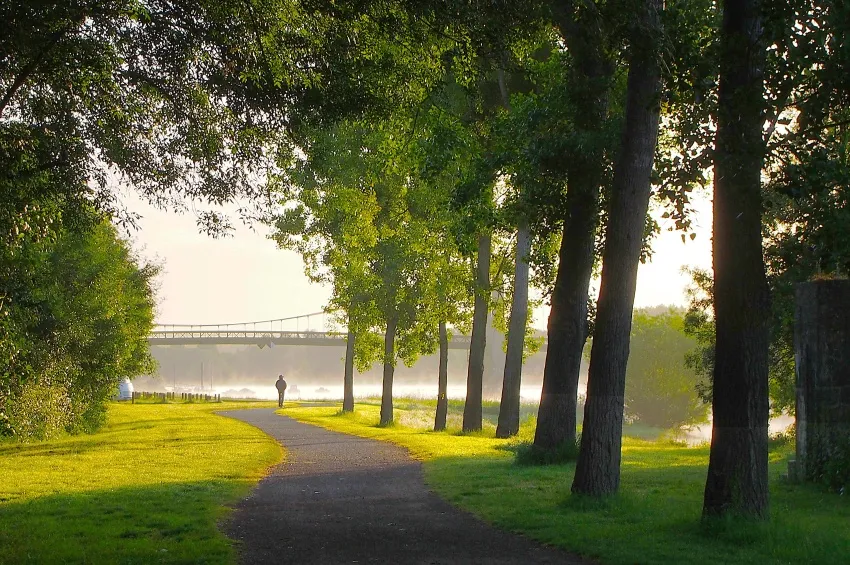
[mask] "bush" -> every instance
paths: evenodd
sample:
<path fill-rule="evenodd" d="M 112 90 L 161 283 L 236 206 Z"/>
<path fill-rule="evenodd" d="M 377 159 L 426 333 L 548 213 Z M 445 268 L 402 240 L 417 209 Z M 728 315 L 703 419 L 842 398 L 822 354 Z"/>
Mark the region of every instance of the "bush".
<path fill-rule="evenodd" d="M 96 431 L 105 421 L 105 404 L 114 394 L 121 379 L 152 371 L 155 367 L 147 341 L 153 322 L 154 296 L 151 283 L 159 268 L 141 265 L 126 243 L 120 239 L 114 227 L 105 220 L 100 224 L 87 229 L 61 231 L 56 238 L 23 245 L 14 255 L 0 253 L 0 416 L 0 435 L 13 436 L 21 440 L 44 439 L 66 431 L 73 433 Z"/>
<path fill-rule="evenodd" d="M 768 444 L 770 449 L 774 449 L 788 445 L 794 446 L 796 443 L 796 424 L 794 423 L 784 430 L 775 433 L 770 435 Z"/>
<path fill-rule="evenodd" d="M 30 383 L 17 394 L 7 397 L 5 405 L 5 417 L 0 423 L 3 427 L 2 435 L 11 436 L 21 441 L 41 440 L 56 436 L 65 431 L 71 420 L 72 412 L 67 392 L 63 386 L 46 383 Z"/>
<path fill-rule="evenodd" d="M 841 433 L 833 433 L 827 438 L 821 438 L 811 442 L 807 449 L 807 458 L 805 466 L 808 479 L 823 484 L 832 490 L 844 494 L 850 487 L 850 429 Z"/>

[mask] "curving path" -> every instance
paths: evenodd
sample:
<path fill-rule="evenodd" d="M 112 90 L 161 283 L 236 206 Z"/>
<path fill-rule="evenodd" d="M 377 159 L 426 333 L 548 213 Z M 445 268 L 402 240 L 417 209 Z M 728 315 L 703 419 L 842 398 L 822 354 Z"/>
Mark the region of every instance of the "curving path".
<path fill-rule="evenodd" d="M 272 468 L 248 498 L 237 505 L 228 526 L 228 535 L 239 542 L 240 562 L 244 564 L 285 563 L 301 564 L 316 563 L 458 564 L 462 563 L 503 564 L 555 563 L 582 564 L 590 563 L 561 551 L 543 546 L 520 536 L 500 531 L 442 501 L 424 485 L 420 463 L 411 459 L 405 450 L 392 444 L 333 432 L 277 415 L 273 409 L 254 409 L 220 413 L 256 426 L 282 443 L 288 451 L 287 461 Z"/>

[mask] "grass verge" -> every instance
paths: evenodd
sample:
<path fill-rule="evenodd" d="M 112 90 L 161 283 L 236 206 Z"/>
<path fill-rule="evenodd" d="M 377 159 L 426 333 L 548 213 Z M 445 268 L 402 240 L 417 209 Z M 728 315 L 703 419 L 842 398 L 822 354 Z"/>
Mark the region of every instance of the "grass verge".
<path fill-rule="evenodd" d="M 781 446 L 771 450 L 771 521 L 762 524 L 735 520 L 701 522 L 700 516 L 708 456 L 708 447 L 685 447 L 669 441 L 624 440 L 621 491 L 619 495 L 600 501 L 570 495 L 575 464 L 534 467 L 515 465 L 514 452 L 533 437 L 533 420 L 526 420 L 517 439 L 497 440 L 486 426 L 483 434 L 463 435 L 456 429 L 438 433 L 399 424 L 378 428 L 379 407 L 358 403 L 354 414 L 340 414 L 337 407 L 287 407 L 286 415 L 336 431 L 392 442 L 408 448 L 413 456 L 423 461 L 427 484 L 446 499 L 496 525 L 610 564 L 745 564 L 850 563 L 850 500 L 812 485 L 790 485 L 779 479 L 791 447 Z M 396 421 L 423 421 L 425 410 L 414 401 L 402 401 L 396 404 Z"/>
<path fill-rule="evenodd" d="M 226 505 L 237 501 L 261 478 L 268 466 L 282 459 L 280 447 L 274 440 L 248 424 L 214 415 L 212 411 L 276 405 L 272 403 L 225 402 L 213 404 L 110 404 L 107 426 L 99 433 L 30 444 L 0 443 L 0 563 L 232 563 L 235 557 L 231 542 L 217 529 L 217 522 L 226 515 Z"/>

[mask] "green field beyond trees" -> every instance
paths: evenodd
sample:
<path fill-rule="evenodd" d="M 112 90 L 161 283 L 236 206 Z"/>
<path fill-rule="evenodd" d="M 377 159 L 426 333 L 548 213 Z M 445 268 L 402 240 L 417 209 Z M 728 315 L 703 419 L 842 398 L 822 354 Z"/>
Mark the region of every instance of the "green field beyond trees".
<path fill-rule="evenodd" d="M 261 478 L 268 466 L 282 459 L 279 445 L 262 432 L 242 422 L 214 415 L 212 411 L 275 405 L 272 403 L 220 403 L 212 404 L 109 404 L 107 426 L 97 433 L 28 444 L 0 443 L 0 564 L 48 563 L 232 563 L 236 559 L 231 542 L 217 529 L 217 522 L 226 515 L 225 506 L 238 500 Z"/>
<path fill-rule="evenodd" d="M 591 557 L 605 564 L 837 564 L 850 562 L 850 499 L 812 485 L 789 484 L 780 478 L 794 445 L 775 441 L 770 452 L 771 521 L 762 523 L 732 519 L 700 520 L 709 447 L 684 447 L 666 440 L 650 441 L 624 437 L 622 483 L 619 495 L 600 500 L 570 495 L 575 464 L 535 467 L 519 466 L 513 461 L 516 449 L 533 438 L 533 420 L 526 418 L 517 437 L 506 441 L 492 438 L 493 422 L 479 434 L 463 435 L 456 429 L 438 433 L 429 431 L 428 420 L 433 417 L 433 407 L 417 401 L 398 401 L 395 425 L 379 428 L 379 406 L 357 403 L 354 414 L 340 414 L 335 407 L 285 408 L 288 416 L 333 430 L 392 442 L 409 449 L 413 456 L 423 461 L 426 481 L 440 496 L 501 528 L 516 531 L 540 541 Z"/>

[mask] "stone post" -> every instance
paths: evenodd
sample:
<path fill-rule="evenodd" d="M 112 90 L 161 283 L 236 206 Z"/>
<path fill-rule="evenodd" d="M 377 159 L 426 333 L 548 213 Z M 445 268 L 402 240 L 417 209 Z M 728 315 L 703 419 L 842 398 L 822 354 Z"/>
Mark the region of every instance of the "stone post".
<path fill-rule="evenodd" d="M 797 469 L 799 478 L 810 479 L 818 478 L 823 466 L 838 446 L 838 442 L 847 442 L 850 437 L 850 280 L 822 280 L 799 284 L 796 289 L 795 333 L 796 389 L 796 433 Z"/>

